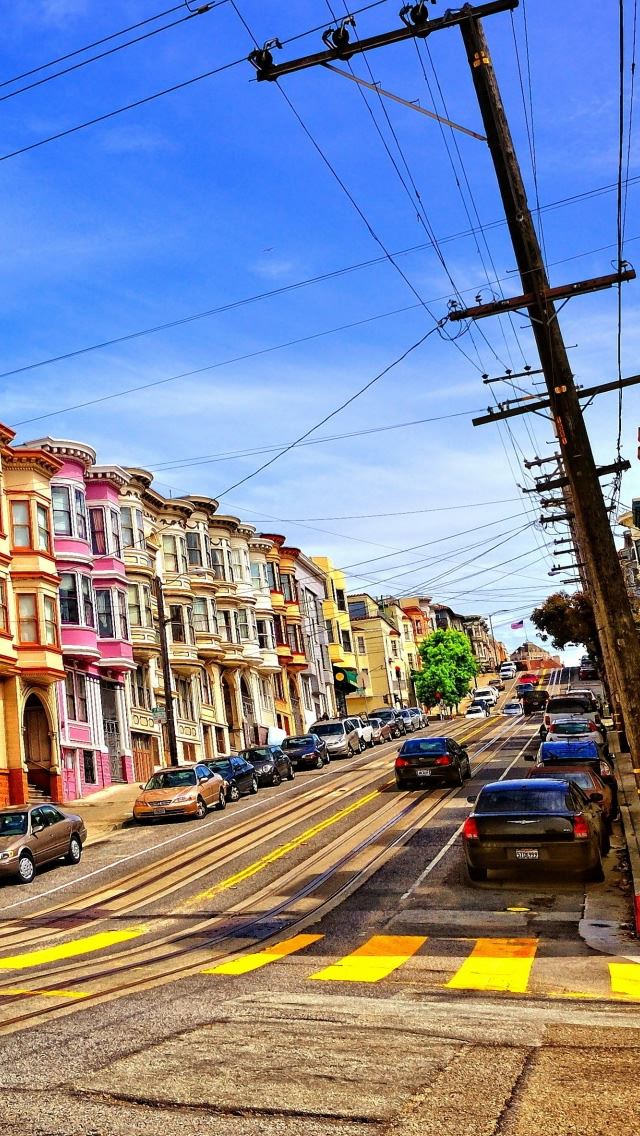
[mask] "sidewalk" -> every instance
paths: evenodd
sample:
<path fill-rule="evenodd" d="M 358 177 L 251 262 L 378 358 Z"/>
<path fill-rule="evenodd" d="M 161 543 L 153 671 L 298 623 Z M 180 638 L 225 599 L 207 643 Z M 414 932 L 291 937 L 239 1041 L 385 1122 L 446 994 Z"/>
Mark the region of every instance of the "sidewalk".
<path fill-rule="evenodd" d="M 96 792 L 89 797 L 65 803 L 64 807 L 67 811 L 79 814 L 85 821 L 88 832 L 87 845 L 107 838 L 109 834 L 119 829 L 132 820 L 133 804 L 140 791 L 137 783 L 112 786 Z"/>

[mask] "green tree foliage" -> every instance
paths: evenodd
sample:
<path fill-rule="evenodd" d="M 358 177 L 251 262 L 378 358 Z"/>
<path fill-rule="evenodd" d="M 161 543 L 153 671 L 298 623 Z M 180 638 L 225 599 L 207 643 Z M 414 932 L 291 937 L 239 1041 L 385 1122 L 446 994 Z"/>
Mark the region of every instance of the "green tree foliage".
<path fill-rule="evenodd" d="M 570 645 L 584 645 L 592 657 L 598 659 L 598 640 L 592 604 L 588 597 L 582 593 L 570 595 L 565 592 L 558 592 L 551 595 L 531 613 L 531 620 L 541 633 L 541 638 L 545 641 L 549 639 L 555 648 L 561 650 Z"/>
<path fill-rule="evenodd" d="M 437 631 L 421 642 L 419 649 L 423 664 L 423 669 L 413 675 L 417 695 L 420 701 L 430 707 L 435 706 L 439 700 L 448 707 L 456 706 L 469 692 L 473 678 L 478 673 L 478 667 L 472 652 L 470 641 L 464 633 L 450 629 Z M 440 700 L 436 699 L 436 694 L 442 695 Z"/>

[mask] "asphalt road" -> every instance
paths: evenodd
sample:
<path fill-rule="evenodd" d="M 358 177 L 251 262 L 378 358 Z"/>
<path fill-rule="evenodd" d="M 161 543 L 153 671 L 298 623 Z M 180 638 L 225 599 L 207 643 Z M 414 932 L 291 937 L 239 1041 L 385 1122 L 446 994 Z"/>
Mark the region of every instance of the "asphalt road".
<path fill-rule="evenodd" d="M 316 1133 L 463 1136 L 626 1136 L 639 1131 L 640 952 L 628 929 L 629 907 L 620 837 L 608 859 L 606 882 L 597 885 L 535 873 L 469 884 L 457 832 L 469 809 L 465 798 L 487 780 L 520 775 L 538 723 L 495 718 L 488 723 L 454 722 L 446 729 L 468 736 L 474 777 L 463 789 L 397 793 L 390 775 L 395 744 L 296 778 L 295 784 L 259 794 L 203 822 L 120 833 L 114 841 L 90 850 L 79 868 L 43 872 L 35 889 L 4 887 L 0 895 L 0 1032 L 4 1033 L 0 1112 L 6 1134 L 117 1136 L 134 1132 L 278 1136 Z"/>

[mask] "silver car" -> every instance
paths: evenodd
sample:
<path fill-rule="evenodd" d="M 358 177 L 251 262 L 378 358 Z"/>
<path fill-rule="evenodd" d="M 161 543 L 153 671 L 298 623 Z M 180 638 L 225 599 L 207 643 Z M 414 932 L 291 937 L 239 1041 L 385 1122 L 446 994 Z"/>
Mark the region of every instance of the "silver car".
<path fill-rule="evenodd" d="M 341 756 L 350 756 L 361 751 L 361 747 L 359 733 L 352 719 L 333 719 L 314 723 L 310 728 L 310 732 L 318 735 L 326 743 L 327 751 L 330 757 Z"/>

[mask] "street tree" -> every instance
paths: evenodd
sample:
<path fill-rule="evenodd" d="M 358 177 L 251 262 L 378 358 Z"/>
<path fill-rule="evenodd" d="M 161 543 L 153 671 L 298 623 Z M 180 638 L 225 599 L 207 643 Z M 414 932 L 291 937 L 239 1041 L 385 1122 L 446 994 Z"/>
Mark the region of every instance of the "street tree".
<path fill-rule="evenodd" d="M 419 649 L 423 664 L 422 670 L 413 674 L 417 697 L 427 706 L 432 707 L 440 703 L 448 707 L 456 706 L 468 694 L 474 677 L 479 672 L 468 637 L 464 633 L 451 629 L 437 631 L 421 642 Z"/>
<path fill-rule="evenodd" d="M 569 594 L 565 592 L 559 592 L 549 595 L 544 602 L 531 613 L 531 620 L 541 633 L 543 641 L 551 640 L 552 645 L 561 651 L 569 645 L 584 645 L 592 658 L 597 659 L 599 655 L 597 631 L 593 607 L 589 597 L 582 593 Z"/>

